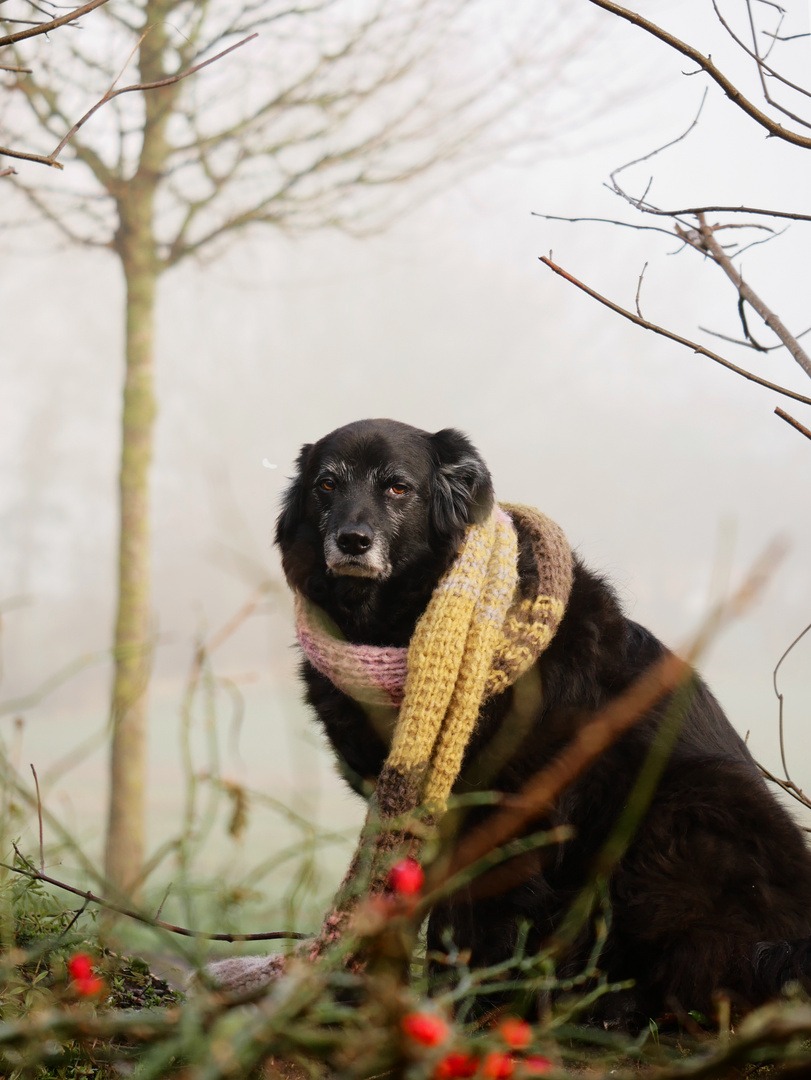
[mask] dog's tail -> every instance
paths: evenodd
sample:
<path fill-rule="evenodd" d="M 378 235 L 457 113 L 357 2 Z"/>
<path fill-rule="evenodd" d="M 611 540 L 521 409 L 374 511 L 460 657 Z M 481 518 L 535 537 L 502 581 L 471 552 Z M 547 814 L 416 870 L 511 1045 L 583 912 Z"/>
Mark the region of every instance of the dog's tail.
<path fill-rule="evenodd" d="M 753 971 L 754 987 L 756 995 L 764 999 L 777 995 L 787 983 L 798 982 L 807 989 L 811 989 L 811 937 L 791 941 L 761 942 L 756 945 L 751 956 Z"/>

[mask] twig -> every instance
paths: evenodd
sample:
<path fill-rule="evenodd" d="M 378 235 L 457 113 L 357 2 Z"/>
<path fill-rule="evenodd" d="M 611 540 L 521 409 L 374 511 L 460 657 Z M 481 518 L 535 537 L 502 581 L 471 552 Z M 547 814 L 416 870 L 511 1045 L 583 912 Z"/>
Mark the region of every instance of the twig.
<path fill-rule="evenodd" d="M 801 117 L 782 106 L 770 95 L 766 79 L 766 74 L 790 89 L 806 97 L 811 97 L 811 91 L 787 79 L 767 63 L 757 50 L 757 37 L 756 30 L 749 0 L 746 4 L 749 20 L 754 50 L 750 49 L 734 32 L 719 10 L 716 0 L 712 0 L 712 6 L 720 23 L 732 39 L 756 64 L 764 98 L 768 104 L 791 119 L 805 127 L 811 127 L 810 123 Z"/>
<path fill-rule="evenodd" d="M 760 346 L 756 349 L 752 342 L 726 335 L 701 325 L 697 326 L 701 331 L 725 341 L 747 348 L 766 353 L 772 352 L 785 347 L 782 342 L 769 346 Z M 799 340 L 811 332 L 811 326 L 796 336 L 797 340 Z"/>
<path fill-rule="evenodd" d="M 574 217 L 546 214 L 532 211 L 530 216 L 536 216 L 542 219 L 552 221 L 560 221 L 568 223 L 583 223 L 583 222 L 608 224 L 614 226 L 625 227 L 640 231 L 655 231 L 663 234 L 672 240 L 673 234 L 672 230 L 653 226 L 647 226 L 619 220 L 600 217 Z"/>
<path fill-rule="evenodd" d="M 611 172 L 610 177 L 612 189 L 637 206 L 645 205 L 647 196 L 653 181 L 651 177 L 643 194 L 637 199 L 627 196 L 620 188 L 615 179 L 618 174 L 634 165 L 643 163 L 657 156 L 665 150 L 685 140 L 698 124 L 707 96 L 707 91 L 705 87 L 696 115 L 688 127 L 678 136 L 654 150 L 619 167 Z"/>
<path fill-rule="evenodd" d="M 65 167 L 59 162 L 54 161 L 51 156 L 44 156 L 15 150 L 5 147 L 0 147 L 0 155 L 47 165 L 61 170 Z M 0 175 L 7 175 L 15 171 L 10 168 Z"/>
<path fill-rule="evenodd" d="M 777 673 L 784 660 L 804 636 L 811 628 L 811 622 L 801 632 L 786 649 L 778 661 L 773 672 L 773 687 L 779 703 L 779 738 L 781 757 L 786 780 L 794 787 L 788 772 L 784 747 L 783 706 L 783 694 L 779 691 L 777 683 Z M 796 421 L 782 413 L 789 422 L 796 425 Z M 811 438 L 811 432 L 802 429 L 805 434 Z"/>
<path fill-rule="evenodd" d="M 43 829 L 42 804 L 38 778 L 35 766 L 31 762 L 30 767 L 34 777 L 36 792 L 39 833 L 40 869 L 43 873 L 45 867 L 44 852 Z"/>
<path fill-rule="evenodd" d="M 73 136 L 96 111 L 109 101 L 120 95 L 135 91 L 143 91 L 159 89 L 175 84 L 218 60 L 257 37 L 259 33 L 253 33 L 210 58 L 184 71 L 169 77 L 149 83 L 135 84 L 115 90 L 111 89 L 82 117 L 73 126 L 61 141 L 51 156 L 51 161 L 56 158 L 67 143 Z"/>
<path fill-rule="evenodd" d="M 709 57 L 705 56 L 695 48 L 635 12 L 622 7 L 611 0 L 588 0 L 594 5 L 642 29 L 692 60 L 716 82 L 733 103 L 773 136 L 790 143 L 811 150 L 811 138 L 790 130 L 773 120 L 744 96 L 731 80 L 720 71 Z"/>
<path fill-rule="evenodd" d="M 685 346 L 749 380 L 783 395 L 811 406 L 811 399 L 805 396 L 761 378 L 694 342 L 646 320 L 619 306 L 575 278 L 547 257 L 541 256 L 540 260 L 557 274 L 611 310 L 642 327 Z"/>
<path fill-rule="evenodd" d="M 246 602 L 214 633 L 206 639 L 201 638 L 196 646 L 181 705 L 181 750 L 186 778 L 186 791 L 183 836 L 191 836 L 194 822 L 198 779 L 193 766 L 190 738 L 193 705 L 204 669 L 214 651 L 220 647 L 256 610 L 264 597 L 273 587 L 270 581 L 260 583 Z"/>
<path fill-rule="evenodd" d="M 204 645 L 204 652 L 209 655 L 220 647 L 256 610 L 265 595 L 273 589 L 273 581 L 263 581 L 258 585 L 253 594 L 242 607 L 237 610 L 232 617 L 225 622 L 216 633 L 214 633 Z"/>
<path fill-rule="evenodd" d="M 784 791 L 811 811 L 811 802 L 799 788 L 791 781 L 785 781 L 774 775 L 760 763 L 756 762 L 759 769 L 764 777 L 778 786 Z"/>
<path fill-rule="evenodd" d="M 810 430 L 802 424 L 779 407 L 775 407 L 775 413 L 784 420 L 808 438 L 811 439 L 811 430 Z"/>
<path fill-rule="evenodd" d="M 804 38 L 811 37 L 811 34 L 807 32 L 790 35 L 780 35 L 763 30 L 762 33 L 767 36 L 774 38 L 775 41 L 786 42 Z"/>
<path fill-rule="evenodd" d="M 109 649 L 100 652 L 86 654 L 77 658 L 58 672 L 46 679 L 37 690 L 19 697 L 0 701 L 0 716 L 32 708 L 36 705 L 46 696 L 86 667 L 103 661 L 109 658 Z"/>
<path fill-rule="evenodd" d="M 39 880 L 96 904 L 147 925 L 162 929 L 182 936 L 201 939 L 230 942 L 288 939 L 307 939 L 310 935 L 292 931 L 279 931 L 251 934 L 212 933 L 188 929 L 154 918 L 112 902 L 89 891 L 81 890 L 36 870 L 0 863 L 6 869 L 34 880 Z M 19 858 L 30 867 L 30 863 L 22 856 L 15 843 L 14 849 Z"/>
<path fill-rule="evenodd" d="M 648 261 L 643 266 L 641 273 L 640 271 L 635 299 L 635 304 L 637 313 L 640 318 L 643 318 L 640 307 L 640 294 L 645 271 L 648 265 Z"/>
<path fill-rule="evenodd" d="M 745 310 L 745 301 L 743 295 L 739 293 L 738 302 L 738 311 L 745 339 L 754 350 L 759 352 L 763 352 L 767 351 L 765 347 L 759 344 L 754 338 L 749 328 Z"/>
<path fill-rule="evenodd" d="M 87 909 L 89 901 L 85 900 L 81 908 L 75 910 L 73 917 L 61 933 L 59 938 L 64 938 L 76 923 L 81 916 Z"/>
<path fill-rule="evenodd" d="M 635 203 L 641 211 L 655 215 L 669 217 L 696 216 L 702 213 L 744 213 L 756 215 L 776 217 L 802 221 L 811 221 L 811 214 L 804 214 L 800 213 L 743 206 L 710 205 L 672 210 L 664 210 L 647 204 L 641 205 Z"/>
<path fill-rule="evenodd" d="M 709 335 L 736 345 L 747 348 L 755 349 L 751 342 L 718 332 L 699 324 L 697 329 Z M 782 343 L 754 350 L 757 351 L 769 352 L 783 347 Z"/>
<path fill-rule="evenodd" d="M 74 21 L 84 15 L 108 2 L 108 0 L 92 0 L 90 2 L 65 15 L 48 22 L 38 24 L 24 31 L 0 37 L 0 48 L 31 37 L 47 33 L 61 26 Z"/>
<path fill-rule="evenodd" d="M 167 900 L 172 888 L 172 882 L 170 882 L 167 887 L 165 891 L 164 895 L 158 908 L 156 912 L 155 918 L 159 919 L 164 906 L 166 901 Z"/>
<path fill-rule="evenodd" d="M 738 291 L 740 297 L 748 303 L 759 314 L 766 324 L 783 343 L 808 376 L 811 377 L 811 359 L 781 321 L 742 278 L 740 274 L 713 234 L 713 227 L 707 224 L 704 214 L 698 214 L 699 232 L 702 247 L 721 268 L 733 283 Z"/>

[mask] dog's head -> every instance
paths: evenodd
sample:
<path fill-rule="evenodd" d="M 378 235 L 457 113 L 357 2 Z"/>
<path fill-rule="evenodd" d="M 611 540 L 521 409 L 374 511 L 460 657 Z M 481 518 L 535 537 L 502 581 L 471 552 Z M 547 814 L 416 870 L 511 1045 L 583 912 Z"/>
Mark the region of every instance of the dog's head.
<path fill-rule="evenodd" d="M 391 420 L 362 420 L 337 429 L 314 444 L 304 445 L 297 460 L 297 473 L 286 491 L 275 537 L 281 549 L 285 573 L 291 585 L 307 592 L 310 579 L 323 578 L 322 585 L 344 579 L 382 583 L 404 574 L 418 565 L 440 562 L 456 553 L 467 525 L 484 520 L 493 506 L 491 475 L 477 451 L 462 433 L 448 428 L 434 434 Z"/>

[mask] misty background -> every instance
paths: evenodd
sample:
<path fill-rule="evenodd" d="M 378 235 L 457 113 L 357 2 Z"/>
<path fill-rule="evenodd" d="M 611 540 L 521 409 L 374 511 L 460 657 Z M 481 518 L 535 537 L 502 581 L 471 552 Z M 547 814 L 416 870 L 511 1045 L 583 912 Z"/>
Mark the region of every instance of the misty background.
<path fill-rule="evenodd" d="M 811 618 L 811 444 L 772 413 L 785 400 L 619 318 L 552 274 L 537 258 L 549 253 L 573 275 L 632 311 L 643 264 L 642 314 L 806 395 L 809 382 L 784 350 L 760 356 L 703 334 L 699 326 L 740 338 L 734 289 L 716 268 L 665 236 L 602 224 L 549 222 L 532 214 L 611 217 L 650 225 L 602 186 L 613 169 L 681 135 L 698 111 L 706 79 L 682 75 L 690 65 L 638 32 L 575 2 L 569 10 L 591 42 L 573 75 L 561 83 L 561 108 L 591 119 L 559 129 L 549 143 L 451 182 L 381 233 L 357 239 L 328 229 L 297 236 L 270 229 L 247 234 L 214 258 L 167 273 L 161 284 L 156 371 L 159 411 L 153 478 L 155 657 L 151 695 L 150 842 L 178 831 L 183 799 L 179 708 L 197 634 L 220 628 L 265 580 L 274 583 L 261 606 L 214 656 L 215 670 L 245 698 L 241 715 L 235 690 L 218 690 L 216 717 L 196 715 L 195 769 L 213 768 L 208 733 L 215 728 L 222 775 L 287 802 L 330 827 L 348 827 L 362 818 L 360 802 L 344 791 L 299 699 L 290 601 L 271 540 L 275 514 L 298 447 L 355 418 L 385 415 L 431 430 L 453 425 L 467 432 L 490 465 L 499 498 L 535 504 L 560 523 L 574 548 L 615 584 L 629 614 L 675 648 L 689 639 L 710 604 L 776 536 L 788 540 L 789 551 L 756 606 L 714 644 L 700 668 L 733 722 L 764 766 L 780 771 L 773 666 Z M 107 750 L 101 738 L 85 758 L 58 776 L 64 756 L 106 726 L 110 682 L 120 404 L 122 283 L 114 260 L 96 252 L 64 249 L 41 228 L 0 236 L 0 314 L 3 336 L 0 406 L 0 600 L 3 604 L 3 701 L 21 699 L 0 721 L 1 735 L 24 771 L 34 762 L 52 808 L 96 855 L 103 837 Z M 764 135 L 712 88 L 697 127 L 683 142 L 623 174 L 628 186 L 668 207 L 725 202 L 811 212 L 808 156 Z M 797 224 L 744 258 L 743 275 L 797 334 L 810 324 L 807 226 Z M 804 640 L 781 667 L 789 766 L 799 786 L 810 788 L 811 640 Z M 746 80 L 747 75 L 702 3 L 648 3 L 658 19 Z M 257 809 L 239 844 L 218 829 L 210 857 L 250 860 L 279 842 L 281 824 Z M 85 666 L 40 700 L 28 697 L 78 659 Z M 799 43 L 796 62 L 808 68 L 811 45 Z M 785 406 L 808 425 L 807 409 Z"/>

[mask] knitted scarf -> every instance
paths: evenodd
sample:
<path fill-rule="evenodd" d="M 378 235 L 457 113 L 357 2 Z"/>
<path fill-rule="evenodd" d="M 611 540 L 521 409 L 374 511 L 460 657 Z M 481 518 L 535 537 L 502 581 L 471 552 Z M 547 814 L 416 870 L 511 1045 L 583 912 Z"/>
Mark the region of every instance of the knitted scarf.
<path fill-rule="evenodd" d="M 297 638 L 308 660 L 338 688 L 364 705 L 387 705 L 399 709 L 390 752 L 377 784 L 377 799 L 381 814 L 402 814 L 422 802 L 441 812 L 457 777 L 482 704 L 514 683 L 534 662 L 553 637 L 564 611 L 571 586 L 572 568 L 571 553 L 560 527 L 538 511 L 522 505 L 497 507 L 484 523 L 469 527 L 456 559 L 437 585 L 406 649 L 349 644 L 324 612 L 296 594 Z M 519 584 L 516 530 L 530 539 L 534 565 Z"/>
<path fill-rule="evenodd" d="M 380 774 L 359 847 L 319 935 L 305 946 L 303 956 L 312 961 L 345 933 L 363 892 L 382 893 L 393 853 L 416 853 L 420 840 L 402 821 L 420 806 L 435 820 L 441 815 L 457 778 L 483 702 L 511 686 L 529 668 L 552 640 L 565 610 L 572 584 L 572 555 L 562 530 L 542 513 L 530 507 L 506 504 L 496 507 L 485 523 L 469 526 L 455 561 L 440 579 L 406 649 L 357 645 L 346 642 L 330 618 L 300 594 L 296 594 L 297 638 L 308 660 L 343 692 L 366 706 L 390 706 L 397 714 L 388 756 Z M 224 986 L 243 990 L 274 977 L 283 971 L 284 959 L 278 956 L 232 959 L 213 966 L 210 973 Z M 518 536 L 532 554 L 518 570 Z"/>

